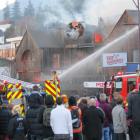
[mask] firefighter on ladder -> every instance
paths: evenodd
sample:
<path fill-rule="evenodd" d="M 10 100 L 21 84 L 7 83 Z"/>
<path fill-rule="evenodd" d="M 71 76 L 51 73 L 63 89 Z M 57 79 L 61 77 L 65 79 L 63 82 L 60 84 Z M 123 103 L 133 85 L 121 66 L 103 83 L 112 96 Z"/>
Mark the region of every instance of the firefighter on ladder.
<path fill-rule="evenodd" d="M 52 71 L 52 80 L 54 83 L 56 91 L 56 97 L 58 97 L 57 85 L 59 80 L 58 79 L 57 72 L 56 71 Z"/>

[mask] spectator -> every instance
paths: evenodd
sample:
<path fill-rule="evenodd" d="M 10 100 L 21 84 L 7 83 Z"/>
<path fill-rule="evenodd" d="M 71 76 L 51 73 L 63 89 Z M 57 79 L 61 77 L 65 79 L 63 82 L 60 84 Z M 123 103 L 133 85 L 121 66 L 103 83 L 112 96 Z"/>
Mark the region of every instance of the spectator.
<path fill-rule="evenodd" d="M 133 129 L 132 118 L 130 117 L 128 117 L 128 106 L 127 107 L 127 115 L 128 119 L 127 117 L 128 129 L 128 131 L 130 139 L 130 140 L 134 140 L 133 139 L 134 135 L 133 137 L 134 133 L 133 135 Z M 129 99 L 133 98 L 130 96 L 133 96 L 134 94 L 134 96 L 138 94 L 138 90 L 136 89 L 134 89 L 134 90 L 128 93 L 127 100 L 127 104 L 128 104 Z"/>
<path fill-rule="evenodd" d="M 45 95 L 45 102 L 46 108 L 43 114 L 43 123 L 45 127 L 45 133 L 44 131 L 45 137 L 44 135 L 45 139 L 43 140 L 53 140 L 54 134 L 52 130 L 52 128 L 50 124 L 50 115 L 54 105 L 54 100 L 52 96 L 51 95 L 47 95 L 46 97 Z"/>
<path fill-rule="evenodd" d="M 12 114 L 8 108 L 4 105 L 1 98 L 0 99 L 0 140 L 4 140 L 8 139 L 8 128 L 9 120 L 11 119 L 12 115 Z"/>
<path fill-rule="evenodd" d="M 36 91 L 38 93 L 40 90 L 38 86 L 36 85 L 33 86 L 33 91 Z"/>
<path fill-rule="evenodd" d="M 26 140 L 26 136 L 27 132 L 28 129 L 26 120 L 24 118 L 20 117 L 20 105 L 15 105 L 12 110 L 12 115 L 13 115 L 9 122 L 8 131 L 9 136 L 11 140 Z"/>
<path fill-rule="evenodd" d="M 103 129 L 102 140 L 110 140 L 110 134 L 109 136 L 110 128 L 109 129 L 111 121 L 112 120 L 111 115 L 111 106 L 106 102 L 107 100 L 106 94 L 102 93 L 102 95 L 101 93 L 99 99 L 100 97 L 100 103 L 99 107 L 101 107 L 105 114 L 105 118 L 103 126 Z"/>
<path fill-rule="evenodd" d="M 61 96 L 63 103 L 63 104 L 67 109 L 68 107 L 68 99 L 67 95 L 64 94 L 62 95 Z"/>
<path fill-rule="evenodd" d="M 60 97 L 58 97 L 56 101 L 57 105 L 57 107 L 56 108 L 52 110 L 51 115 L 51 124 L 55 137 L 54 135 L 54 140 L 72 140 L 73 138 L 72 120 L 70 112 L 68 109 L 66 109 L 62 103 L 62 98 Z"/>
<path fill-rule="evenodd" d="M 42 97 L 38 94 L 31 94 L 29 98 L 29 107 L 26 114 L 26 119 L 29 126 L 29 138 L 32 140 L 42 140 L 43 138 L 44 127 L 43 124 L 43 113 L 45 108 L 40 104 L 40 97 Z"/>
<path fill-rule="evenodd" d="M 89 107 L 86 111 L 83 118 L 83 132 L 86 138 L 86 140 L 101 140 L 102 136 L 102 126 L 104 119 L 104 113 L 101 109 L 96 107 L 96 100 L 97 99 L 93 98 L 89 100 Z"/>
<path fill-rule="evenodd" d="M 39 104 L 43 105 L 44 103 L 43 97 L 40 92 L 40 88 L 36 85 L 34 86 L 33 87 L 33 91 L 32 89 L 31 95 L 34 94 L 38 94 L 40 96 L 39 99 Z"/>
<path fill-rule="evenodd" d="M 113 108 L 112 113 L 113 122 L 114 132 L 115 140 L 126 140 L 126 136 L 128 128 L 127 127 L 126 114 L 125 112 L 122 103 L 123 105 L 123 100 L 121 96 L 118 96 L 118 99 L 116 101 L 117 105 Z"/>
<path fill-rule="evenodd" d="M 113 95 L 112 102 L 111 100 L 111 104 L 112 110 L 117 104 L 117 99 L 119 98 L 120 94 L 119 92 L 114 92 Z"/>
<path fill-rule="evenodd" d="M 139 112 L 140 104 L 140 91 L 136 91 L 138 92 L 131 93 L 133 94 L 129 96 L 128 99 L 128 119 L 131 120 L 132 120 L 132 126 L 133 140 L 139 140 L 140 138 L 140 110 Z"/>
<path fill-rule="evenodd" d="M 69 110 L 71 111 L 72 122 L 73 128 L 73 140 L 82 140 L 82 124 L 81 117 L 82 113 L 81 115 L 81 110 L 77 105 L 76 98 L 72 96 L 71 96 L 68 101 L 69 106 Z"/>
<path fill-rule="evenodd" d="M 109 102 L 111 106 L 111 110 L 112 109 L 117 105 L 117 99 L 119 98 L 120 94 L 119 92 L 114 92 L 113 94 L 113 98 L 111 98 L 113 99 L 109 98 Z M 115 140 L 114 132 L 113 123 L 113 121 L 110 125 L 110 137 L 112 137 L 112 140 Z"/>
<path fill-rule="evenodd" d="M 96 107 L 99 107 L 99 102 L 97 97 L 95 96 L 91 96 L 90 99 L 94 98 L 96 101 Z"/>
<path fill-rule="evenodd" d="M 78 106 L 81 110 L 82 114 L 82 124 L 83 122 L 83 117 L 85 113 L 88 108 L 88 102 L 86 98 L 81 98 L 79 102 Z M 83 140 L 85 140 L 85 136 L 83 135 Z M 83 134 L 83 129 L 82 128 L 82 132 Z"/>
<path fill-rule="evenodd" d="M 84 116 L 86 109 L 87 111 L 88 106 L 87 99 L 86 98 L 82 98 L 79 103 L 78 106 L 81 110 L 82 114 L 82 119 L 83 121 L 83 116 Z"/>

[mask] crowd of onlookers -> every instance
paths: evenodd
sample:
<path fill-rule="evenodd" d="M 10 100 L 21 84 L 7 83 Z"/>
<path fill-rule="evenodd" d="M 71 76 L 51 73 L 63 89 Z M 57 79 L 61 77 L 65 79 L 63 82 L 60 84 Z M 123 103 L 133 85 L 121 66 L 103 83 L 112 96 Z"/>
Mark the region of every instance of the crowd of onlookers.
<path fill-rule="evenodd" d="M 140 113 L 139 109 L 140 105 L 140 95 L 139 91 L 134 91 L 128 95 L 127 102 L 128 100 L 128 106 L 123 104 L 124 100 L 118 92 L 115 92 L 111 100 L 109 100 L 105 93 L 101 93 L 97 96 L 89 97 L 83 97 L 79 99 L 73 96 L 68 97 L 64 95 L 55 99 L 50 95 L 45 95 L 43 98 L 40 93 L 36 91 L 29 96 L 27 101 L 28 105 L 24 117 L 20 115 L 20 105 L 15 105 L 8 107 L 0 100 L 0 140 L 129 140 L 140 140 Z"/>

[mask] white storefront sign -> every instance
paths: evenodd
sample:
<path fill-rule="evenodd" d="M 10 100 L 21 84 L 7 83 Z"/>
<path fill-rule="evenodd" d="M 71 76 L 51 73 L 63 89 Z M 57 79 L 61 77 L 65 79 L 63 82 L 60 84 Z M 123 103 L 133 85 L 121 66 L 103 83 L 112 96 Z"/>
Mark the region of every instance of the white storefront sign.
<path fill-rule="evenodd" d="M 126 66 L 127 62 L 127 53 L 123 52 L 121 53 L 109 53 L 103 54 L 103 67 L 113 67 L 122 66 Z"/>
<path fill-rule="evenodd" d="M 104 88 L 104 83 L 106 82 L 84 82 L 83 84 L 85 88 Z M 108 89 L 110 87 L 110 83 L 108 81 L 107 86 Z"/>

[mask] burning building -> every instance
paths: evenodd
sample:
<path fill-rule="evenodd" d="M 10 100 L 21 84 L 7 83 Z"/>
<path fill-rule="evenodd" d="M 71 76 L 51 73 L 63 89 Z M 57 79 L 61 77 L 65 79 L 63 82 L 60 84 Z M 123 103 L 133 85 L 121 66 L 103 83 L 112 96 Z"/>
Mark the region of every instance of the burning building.
<path fill-rule="evenodd" d="M 41 81 L 46 79 L 50 79 L 50 77 L 51 71 L 56 70 L 60 73 L 73 64 L 84 58 L 88 55 L 93 52 L 94 48 L 92 42 L 92 37 L 91 39 L 92 32 L 91 32 L 87 34 L 86 32 L 77 40 L 72 40 L 68 38 L 66 38 L 65 33 L 65 29 L 63 28 L 53 28 L 42 31 L 38 30 L 33 30 L 27 29 L 19 46 L 16 52 L 15 65 L 16 63 L 16 70 L 18 74 L 20 79 L 27 81 L 32 81 L 36 82 Z"/>

